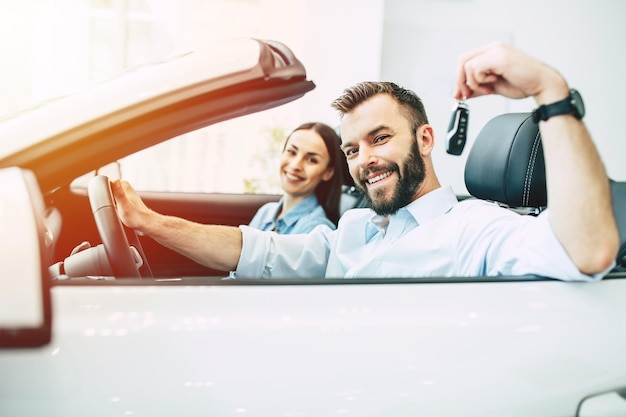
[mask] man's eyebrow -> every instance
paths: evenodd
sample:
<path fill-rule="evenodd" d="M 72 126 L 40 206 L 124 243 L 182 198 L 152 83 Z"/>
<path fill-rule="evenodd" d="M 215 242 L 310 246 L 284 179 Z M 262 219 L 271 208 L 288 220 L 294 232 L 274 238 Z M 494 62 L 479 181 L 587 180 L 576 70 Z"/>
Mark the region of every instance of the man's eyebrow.
<path fill-rule="evenodd" d="M 379 133 L 384 130 L 390 129 L 389 126 L 384 125 L 380 125 L 369 131 L 365 136 L 365 138 L 370 138 L 377 135 Z M 346 147 L 355 146 L 353 142 L 347 141 L 349 142 L 343 143 L 340 146 L 342 150 L 346 148 Z"/>

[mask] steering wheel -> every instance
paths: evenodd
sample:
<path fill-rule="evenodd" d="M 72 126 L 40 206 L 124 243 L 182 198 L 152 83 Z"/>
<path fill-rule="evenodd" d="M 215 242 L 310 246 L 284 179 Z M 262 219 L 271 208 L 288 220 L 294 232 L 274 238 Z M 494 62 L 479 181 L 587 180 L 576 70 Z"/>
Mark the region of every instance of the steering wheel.
<path fill-rule="evenodd" d="M 115 277 L 122 278 L 142 278 L 142 271 L 144 276 L 152 276 L 151 272 L 138 237 L 135 231 L 124 226 L 118 217 L 108 177 L 103 175 L 98 175 L 91 179 L 88 186 L 88 192 L 89 200 L 96 225 L 104 247 L 109 263 Z M 131 247 L 125 230 L 128 230 L 135 251 Z M 143 265 L 136 260 L 136 255 L 143 260 Z"/>

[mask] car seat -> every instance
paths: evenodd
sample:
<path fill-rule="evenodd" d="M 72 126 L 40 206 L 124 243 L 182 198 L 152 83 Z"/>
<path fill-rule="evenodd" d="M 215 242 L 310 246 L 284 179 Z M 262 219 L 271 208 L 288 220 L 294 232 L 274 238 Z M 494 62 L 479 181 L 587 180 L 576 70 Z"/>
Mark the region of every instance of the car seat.
<path fill-rule="evenodd" d="M 484 126 L 476 138 L 468 156 L 465 168 L 465 182 L 468 192 L 474 197 L 497 202 L 511 208 L 527 208 L 538 214 L 547 204 L 547 197 L 544 160 L 538 125 L 533 121 L 530 113 L 510 113 L 496 116 Z"/>
<path fill-rule="evenodd" d="M 354 185 L 344 184 L 342 187 L 342 192 L 340 200 L 340 216 L 344 214 L 348 210 L 354 208 L 358 208 L 367 207 L 365 198 L 364 193 L 360 190 Z"/>
<path fill-rule="evenodd" d="M 544 156 L 538 124 L 533 122 L 531 113 L 511 113 L 496 116 L 484 126 L 476 138 L 468 156 L 465 168 L 465 181 L 468 192 L 474 197 L 492 201 L 521 213 L 535 215 L 541 212 L 547 205 L 547 198 Z M 621 246 L 618 256 L 616 270 L 626 272 L 626 182 L 611 181 L 613 207 L 619 230 Z"/>
<path fill-rule="evenodd" d="M 623 182 L 611 180 L 611 191 L 613 199 L 613 207 L 619 231 L 620 239 L 620 247 L 616 261 L 617 263 L 616 270 L 622 272 L 626 272 L 626 182 Z"/>

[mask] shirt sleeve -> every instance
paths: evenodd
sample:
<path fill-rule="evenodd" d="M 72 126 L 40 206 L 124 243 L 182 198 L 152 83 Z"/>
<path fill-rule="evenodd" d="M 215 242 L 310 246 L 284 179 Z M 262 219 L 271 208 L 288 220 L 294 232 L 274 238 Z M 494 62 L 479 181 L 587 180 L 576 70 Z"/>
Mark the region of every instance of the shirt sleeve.
<path fill-rule="evenodd" d="M 612 267 L 606 271 L 592 275 L 587 275 L 580 272 L 569 256 L 556 236 L 549 222 L 550 213 L 547 209 L 537 217 L 529 216 L 513 216 L 517 219 L 513 221 L 506 217 L 498 219 L 487 229 L 487 233 L 494 231 L 492 236 L 486 239 L 490 242 L 487 252 L 485 267 L 487 275 L 512 275 L 516 276 L 527 275 L 538 275 L 568 281 L 588 281 L 600 279 L 609 272 Z"/>
<path fill-rule="evenodd" d="M 243 242 L 242 249 L 235 275 L 239 278 L 324 278 L 331 247 L 334 231 L 324 225 L 317 226 L 310 234 L 295 234 L 283 235 L 273 232 L 265 232 L 243 225 L 239 227 L 242 232 Z"/>

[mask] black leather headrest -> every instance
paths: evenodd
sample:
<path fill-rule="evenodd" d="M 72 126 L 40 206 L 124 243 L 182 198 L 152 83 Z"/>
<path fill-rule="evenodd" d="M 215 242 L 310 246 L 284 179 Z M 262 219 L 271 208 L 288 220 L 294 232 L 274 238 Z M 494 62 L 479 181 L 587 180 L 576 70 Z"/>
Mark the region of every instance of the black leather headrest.
<path fill-rule="evenodd" d="M 613 208 L 620 236 L 620 247 L 617 259 L 617 263 L 621 271 L 626 271 L 626 182 L 610 180 Z"/>
<path fill-rule="evenodd" d="M 498 116 L 488 122 L 477 136 L 468 156 L 465 168 L 465 183 L 470 194 L 474 197 L 503 203 L 510 207 L 543 207 L 547 205 L 544 157 L 538 125 L 532 121 L 531 113 L 511 113 Z"/>

